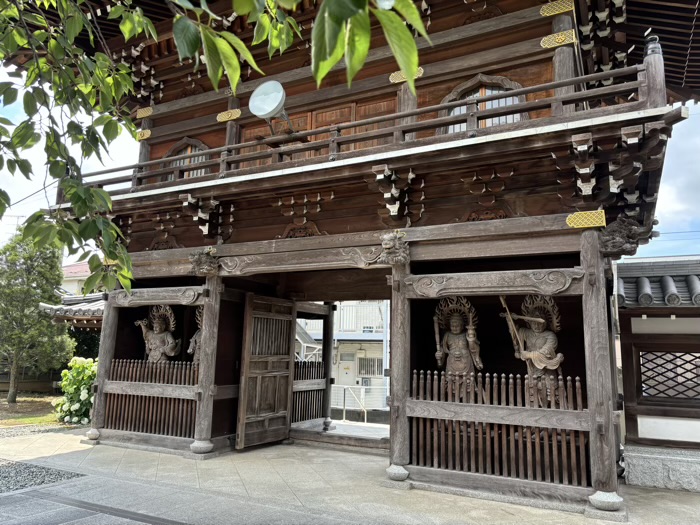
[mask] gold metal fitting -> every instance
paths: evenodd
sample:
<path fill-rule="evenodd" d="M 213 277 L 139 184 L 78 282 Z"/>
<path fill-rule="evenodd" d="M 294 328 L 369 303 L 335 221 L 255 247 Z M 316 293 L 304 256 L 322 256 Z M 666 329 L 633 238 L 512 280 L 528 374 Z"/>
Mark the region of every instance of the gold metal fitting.
<path fill-rule="evenodd" d="M 147 130 L 141 130 L 137 132 L 137 141 L 141 141 L 150 138 L 151 134 L 151 130 L 149 129 L 145 129 Z"/>
<path fill-rule="evenodd" d="M 396 71 L 389 76 L 389 80 L 392 84 L 396 84 L 404 82 L 407 80 L 403 72 L 401 71 Z M 415 78 L 419 78 L 423 76 L 424 72 L 423 68 L 419 67 L 416 72 Z"/>
<path fill-rule="evenodd" d="M 150 116 L 153 112 L 153 107 L 151 106 L 147 106 L 149 107 L 139 108 L 136 113 L 136 118 L 139 119 L 145 118 Z"/>
<path fill-rule="evenodd" d="M 552 16 L 573 11 L 574 7 L 573 0 L 559 0 L 545 4 L 541 7 L 540 12 L 540 16 Z"/>
<path fill-rule="evenodd" d="M 586 228 L 605 227 L 606 223 L 605 210 L 597 210 L 595 211 L 576 212 L 567 216 L 566 223 L 569 227 L 580 229 Z"/>
<path fill-rule="evenodd" d="M 226 111 L 219 113 L 216 118 L 217 122 L 225 122 L 237 119 L 241 116 L 241 109 L 231 109 Z"/>
<path fill-rule="evenodd" d="M 546 49 L 559 47 L 564 45 L 573 44 L 577 42 L 575 30 L 571 29 L 569 30 L 549 35 L 543 38 L 540 43 L 541 47 Z"/>

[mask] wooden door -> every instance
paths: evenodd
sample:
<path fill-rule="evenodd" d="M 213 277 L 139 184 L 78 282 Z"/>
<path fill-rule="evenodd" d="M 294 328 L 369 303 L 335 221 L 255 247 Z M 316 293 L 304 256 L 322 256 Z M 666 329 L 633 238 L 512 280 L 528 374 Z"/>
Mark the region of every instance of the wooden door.
<path fill-rule="evenodd" d="M 288 439 L 291 421 L 291 415 L 296 317 L 296 307 L 294 302 L 280 299 L 258 296 L 248 293 L 246 300 L 238 416 L 236 432 L 236 449 Z"/>

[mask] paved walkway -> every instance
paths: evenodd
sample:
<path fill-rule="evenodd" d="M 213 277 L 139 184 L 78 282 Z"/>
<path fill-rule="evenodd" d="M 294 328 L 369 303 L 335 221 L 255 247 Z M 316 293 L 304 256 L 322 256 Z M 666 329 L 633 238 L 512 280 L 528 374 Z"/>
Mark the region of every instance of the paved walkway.
<path fill-rule="evenodd" d="M 417 490 L 406 491 L 384 487 L 386 459 L 381 457 L 294 445 L 267 446 L 239 453 L 230 453 L 203 462 L 170 455 L 100 445 L 96 447 L 80 444 L 81 435 L 76 431 L 9 438 L 0 441 L 0 457 L 79 472 L 83 477 L 0 496 L 0 524 L 59 524 L 86 525 L 143 523 L 162 524 L 198 523 L 265 524 L 480 524 L 538 524 L 599 525 L 606 522 L 590 520 L 578 514 L 550 511 Z M 700 506 L 700 494 L 682 493 L 623 487 L 622 492 L 629 505 L 631 524 L 697 525 Z"/>

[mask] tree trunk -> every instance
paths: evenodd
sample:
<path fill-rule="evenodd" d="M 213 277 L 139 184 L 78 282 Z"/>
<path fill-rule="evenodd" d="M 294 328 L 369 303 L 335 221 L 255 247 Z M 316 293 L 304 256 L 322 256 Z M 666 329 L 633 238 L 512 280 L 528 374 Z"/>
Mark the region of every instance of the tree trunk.
<path fill-rule="evenodd" d="M 17 402 L 18 370 L 18 364 L 16 358 L 11 361 L 10 374 L 9 389 L 7 397 L 7 402 L 10 404 L 14 404 Z"/>

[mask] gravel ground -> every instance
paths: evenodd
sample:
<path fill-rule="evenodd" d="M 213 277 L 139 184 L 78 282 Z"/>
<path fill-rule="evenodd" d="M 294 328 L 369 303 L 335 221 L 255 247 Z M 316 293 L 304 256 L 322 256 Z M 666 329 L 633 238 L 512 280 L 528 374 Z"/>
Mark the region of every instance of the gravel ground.
<path fill-rule="evenodd" d="M 45 425 L 26 425 L 4 428 L 0 428 L 0 439 L 7 438 L 16 437 L 38 433 L 57 432 L 82 428 L 88 428 L 78 425 L 64 425 L 56 423 L 57 424 Z"/>
<path fill-rule="evenodd" d="M 0 459 L 0 493 L 14 491 L 29 487 L 62 481 L 78 477 L 82 477 L 82 475 L 66 471 L 24 463 L 21 463 Z"/>

